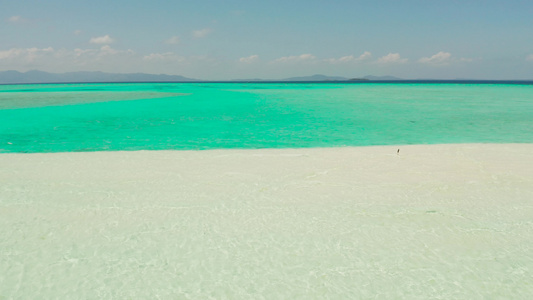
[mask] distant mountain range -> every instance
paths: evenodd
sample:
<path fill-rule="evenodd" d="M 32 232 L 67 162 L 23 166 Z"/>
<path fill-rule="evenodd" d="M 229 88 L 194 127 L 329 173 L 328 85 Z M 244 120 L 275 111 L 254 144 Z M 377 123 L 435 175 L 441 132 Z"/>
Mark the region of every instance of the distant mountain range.
<path fill-rule="evenodd" d="M 51 73 L 34 70 L 23 73 L 16 71 L 6 71 L 0 72 L 0 84 L 19 83 L 61 83 L 84 82 L 182 82 L 199 81 L 199 80 L 177 75 L 156 74 L 134 73 L 126 74 L 95 72 L 79 72 L 57 73 Z"/>
<path fill-rule="evenodd" d="M 374 81 L 379 80 L 401 80 L 403 79 L 391 76 L 372 76 L 370 75 L 359 78 L 349 78 L 337 76 L 328 76 L 320 74 L 316 74 L 311 76 L 297 77 L 293 77 L 284 79 L 281 81 L 361 81 L 370 80 Z"/>
<path fill-rule="evenodd" d="M 95 82 L 199 82 L 207 80 L 194 79 L 178 75 L 155 74 L 137 73 L 122 74 L 118 73 L 92 72 L 78 72 L 56 73 L 50 73 L 42 71 L 34 70 L 23 73 L 11 70 L 12 71 L 0 71 L 0 84 L 31 83 L 72 83 Z M 252 79 L 238 79 L 230 81 L 249 81 L 257 82 L 280 81 L 305 81 L 310 82 L 333 81 L 359 81 L 370 80 L 374 81 L 383 80 L 403 80 L 392 76 L 367 76 L 360 78 L 349 78 L 337 76 L 329 76 L 317 74 L 311 76 L 295 77 L 287 78 L 279 80 L 263 79 L 256 78 Z"/>
<path fill-rule="evenodd" d="M 335 76 L 328 76 L 320 74 L 316 74 L 311 76 L 293 77 L 284 79 L 281 81 L 345 81 L 349 79 L 345 77 Z"/>
<path fill-rule="evenodd" d="M 234 79 L 230 81 L 234 81 L 265 82 L 273 81 L 278 82 L 282 81 L 293 82 L 313 82 L 336 81 L 368 81 L 366 80 L 374 81 L 387 80 L 385 81 L 400 80 L 404 80 L 398 77 L 390 76 L 374 76 L 370 75 L 358 78 L 350 78 L 338 76 L 330 76 L 319 74 L 314 74 L 316 75 L 297 77 L 293 77 L 282 79 L 261 79 L 257 78 L 249 79 Z"/>
<path fill-rule="evenodd" d="M 389 81 L 400 80 L 404 80 L 404 79 L 392 76 L 376 76 L 368 75 L 362 78 L 365 79 L 375 81 L 385 80 Z"/>

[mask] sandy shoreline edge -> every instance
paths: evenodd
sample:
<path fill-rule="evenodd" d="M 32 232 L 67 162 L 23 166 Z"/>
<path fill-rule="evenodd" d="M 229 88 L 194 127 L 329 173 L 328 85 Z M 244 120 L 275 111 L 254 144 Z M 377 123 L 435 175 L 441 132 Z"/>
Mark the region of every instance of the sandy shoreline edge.
<path fill-rule="evenodd" d="M 533 144 L 447 144 L 327 148 L 236 150 L 101 152 L 33 154 L 0 154 L 0 244 L 3 249 L 0 262 L 0 299 L 42 297 L 117 298 L 149 298 L 155 295 L 165 298 L 343 298 L 446 298 L 463 299 L 500 298 L 525 299 L 532 294 L 533 248 Z"/>

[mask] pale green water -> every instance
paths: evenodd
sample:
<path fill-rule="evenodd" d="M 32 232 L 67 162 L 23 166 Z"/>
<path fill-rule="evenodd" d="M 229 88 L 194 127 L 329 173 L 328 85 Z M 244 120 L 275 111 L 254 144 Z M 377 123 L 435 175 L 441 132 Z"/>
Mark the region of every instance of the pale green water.
<path fill-rule="evenodd" d="M 0 85 L 0 152 L 40 152 L 136 150 L 241 148 L 283 148 L 452 143 L 533 143 L 533 85 L 491 84 L 432 84 L 410 83 L 394 84 L 376 83 L 354 84 L 303 84 L 173 83 L 144 83 L 140 84 L 64 84 L 42 85 Z"/>

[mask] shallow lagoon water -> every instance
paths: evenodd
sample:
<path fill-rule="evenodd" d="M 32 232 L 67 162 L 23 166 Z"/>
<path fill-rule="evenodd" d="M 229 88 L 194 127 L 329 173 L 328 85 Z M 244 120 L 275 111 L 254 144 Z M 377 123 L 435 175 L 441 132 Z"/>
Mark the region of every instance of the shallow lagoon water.
<path fill-rule="evenodd" d="M 55 152 L 129 150 L 187 150 L 233 148 L 285 148 L 454 143 L 533 143 L 533 85 L 490 84 L 366 83 L 359 84 L 267 83 L 134 83 L 128 84 L 57 84 L 0 86 L 0 152 Z"/>

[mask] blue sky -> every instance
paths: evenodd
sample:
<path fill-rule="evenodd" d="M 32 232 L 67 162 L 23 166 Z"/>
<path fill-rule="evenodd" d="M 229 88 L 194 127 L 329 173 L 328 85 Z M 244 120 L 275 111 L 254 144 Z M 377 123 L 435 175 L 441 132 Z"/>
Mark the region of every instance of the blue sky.
<path fill-rule="evenodd" d="M 368 75 L 391 75 L 412 79 L 420 78 L 533 79 L 533 1 L 511 0 L 503 1 L 487 0 L 439 1 L 427 0 L 339 1 L 299 0 L 244 1 L 238 0 L 216 1 L 149 1 L 131 0 L 127 1 L 25 0 L 0 0 L 0 70 L 15 70 L 24 71 L 36 69 L 52 72 L 81 71 L 99 71 L 123 73 L 138 72 L 176 74 L 194 78 L 218 80 L 241 78 L 268 78 L 272 79 L 317 74 L 357 77 Z"/>

